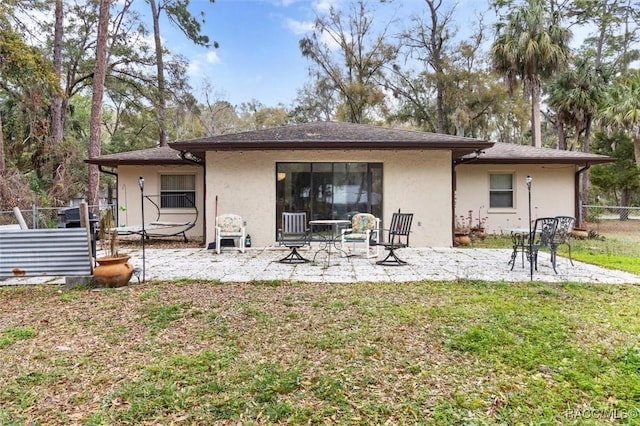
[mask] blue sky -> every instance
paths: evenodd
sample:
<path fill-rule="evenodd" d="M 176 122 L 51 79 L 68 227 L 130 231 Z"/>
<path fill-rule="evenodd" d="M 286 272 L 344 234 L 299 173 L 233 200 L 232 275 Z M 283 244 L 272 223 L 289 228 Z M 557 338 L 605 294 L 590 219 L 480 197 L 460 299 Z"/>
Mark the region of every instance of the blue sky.
<path fill-rule="evenodd" d="M 267 106 L 275 106 L 279 103 L 289 106 L 295 98 L 297 89 L 301 88 L 308 79 L 308 60 L 301 56 L 298 46 L 299 40 L 311 30 L 314 19 L 331 5 L 341 8 L 350 0 L 217 0 L 212 4 L 205 0 L 192 0 L 190 10 L 195 14 L 204 10 L 206 22 L 203 32 L 221 45 L 218 49 L 208 49 L 196 47 L 167 23 L 163 22 L 162 33 L 165 42 L 171 51 L 187 56 L 190 61 L 189 77 L 196 96 L 200 98 L 205 81 L 213 87 L 213 91 L 218 97 L 235 105 L 255 99 Z M 388 5 L 380 5 L 377 0 L 369 0 L 371 5 L 376 7 L 381 23 L 386 23 L 392 16 L 408 23 L 407 16 L 418 11 L 426 11 L 424 0 L 397 0 Z M 468 29 L 476 11 L 486 9 L 486 1 L 462 0 L 445 0 L 446 9 L 455 6 L 457 24 L 461 31 Z"/>

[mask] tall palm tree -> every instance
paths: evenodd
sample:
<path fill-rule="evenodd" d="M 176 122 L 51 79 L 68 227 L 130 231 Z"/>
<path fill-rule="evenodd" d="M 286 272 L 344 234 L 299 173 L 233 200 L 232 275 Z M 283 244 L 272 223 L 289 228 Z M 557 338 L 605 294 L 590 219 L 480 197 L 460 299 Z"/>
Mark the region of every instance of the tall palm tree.
<path fill-rule="evenodd" d="M 590 138 L 593 121 L 604 100 L 606 79 L 602 71 L 594 67 L 591 62 L 584 60 L 579 60 L 576 66 L 561 73 L 551 85 L 551 89 L 549 93 L 548 103 L 556 112 L 563 124 L 573 127 L 575 140 L 571 150 L 580 148 L 580 137 L 584 135 L 582 146 L 583 152 L 590 152 Z M 559 149 L 567 149 L 567 147 L 560 146 Z"/>
<path fill-rule="evenodd" d="M 603 124 L 609 127 L 625 131 L 633 138 L 634 144 L 634 153 L 636 165 L 640 166 L 640 70 L 633 70 L 616 81 L 612 88 L 607 94 L 607 98 L 599 114 Z"/>
<path fill-rule="evenodd" d="M 506 23 L 497 23 L 497 36 L 491 48 L 494 69 L 506 76 L 510 90 L 515 89 L 518 79 L 522 81 L 525 97 L 530 98 L 531 110 L 532 146 L 541 147 L 541 127 L 540 116 L 541 80 L 549 77 L 565 66 L 568 61 L 569 53 L 568 43 L 572 34 L 568 29 L 561 26 L 561 16 L 558 11 L 548 10 L 544 1 L 540 0 L 528 0 L 527 4 L 519 6 L 507 15 Z"/>

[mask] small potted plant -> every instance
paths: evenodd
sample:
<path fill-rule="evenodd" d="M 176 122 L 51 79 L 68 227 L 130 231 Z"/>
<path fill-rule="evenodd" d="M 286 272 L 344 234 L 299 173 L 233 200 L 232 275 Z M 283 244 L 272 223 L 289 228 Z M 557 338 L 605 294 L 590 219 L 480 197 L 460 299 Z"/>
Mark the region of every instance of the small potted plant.
<path fill-rule="evenodd" d="M 471 237 L 483 240 L 487 237 L 485 226 L 486 222 L 488 218 L 486 217 L 482 217 L 481 214 L 482 207 L 480 207 L 478 211 L 478 216 L 475 223 L 473 225 L 470 230 Z M 472 213 L 470 209 L 469 213 L 470 217 L 470 221 L 472 221 Z"/>
<path fill-rule="evenodd" d="M 101 215 L 99 223 L 100 225 L 99 236 L 101 241 L 102 247 L 105 252 L 105 256 L 96 258 L 98 265 L 94 270 L 94 279 L 97 284 L 104 287 L 118 287 L 127 285 L 133 273 L 133 266 L 128 262 L 131 256 L 118 254 L 118 233 L 115 227 L 115 222 L 112 209 L 107 207 Z"/>
<path fill-rule="evenodd" d="M 456 218 L 456 224 L 454 232 L 454 244 L 459 245 L 466 246 L 471 244 L 470 232 L 471 224 L 471 220 L 472 216 L 470 210 L 467 217 L 462 215 Z"/>

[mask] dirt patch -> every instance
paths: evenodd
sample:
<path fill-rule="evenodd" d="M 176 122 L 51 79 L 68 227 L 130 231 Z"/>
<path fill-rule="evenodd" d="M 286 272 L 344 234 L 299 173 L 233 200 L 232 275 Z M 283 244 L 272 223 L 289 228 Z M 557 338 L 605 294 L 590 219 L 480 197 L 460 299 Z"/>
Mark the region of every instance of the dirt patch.
<path fill-rule="evenodd" d="M 588 223 L 586 227 L 591 230 L 593 230 L 599 234 L 614 234 L 632 232 L 640 232 L 640 220 L 634 220 L 630 219 L 625 221 L 615 220 L 602 220 L 599 222 L 594 222 Z"/>
<path fill-rule="evenodd" d="M 159 238 L 155 237 L 145 240 L 145 247 L 149 248 L 160 249 L 194 248 L 201 248 L 206 247 L 203 238 L 188 238 L 187 243 L 182 236 L 173 237 Z M 121 248 L 131 249 L 142 248 L 142 243 L 141 238 L 138 236 L 121 236 L 119 239 L 119 244 Z"/>

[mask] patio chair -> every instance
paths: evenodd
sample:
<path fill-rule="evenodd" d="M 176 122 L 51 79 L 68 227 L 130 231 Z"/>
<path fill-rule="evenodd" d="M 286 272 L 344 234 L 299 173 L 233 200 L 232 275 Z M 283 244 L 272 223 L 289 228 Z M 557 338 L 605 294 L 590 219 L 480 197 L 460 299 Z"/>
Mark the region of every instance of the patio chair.
<path fill-rule="evenodd" d="M 386 229 L 387 233 L 387 241 L 377 243 L 377 245 L 382 246 L 388 251 L 387 256 L 382 260 L 376 262 L 375 264 L 391 266 L 406 265 L 407 262 L 397 257 L 395 250 L 402 248 L 408 247 L 409 243 L 409 237 L 413 215 L 412 213 L 401 213 L 398 211 L 397 213 L 393 213 L 389 229 Z"/>
<path fill-rule="evenodd" d="M 552 242 L 553 251 L 556 252 L 558 247 L 563 244 L 566 244 L 568 248 L 569 259 L 572 266 L 575 266 L 572 260 L 570 239 L 574 226 L 575 222 L 575 218 L 570 216 L 556 216 L 557 222 L 556 232 L 555 233 Z"/>
<path fill-rule="evenodd" d="M 310 244 L 310 231 L 307 222 L 306 212 L 292 213 L 294 212 L 283 212 L 282 219 L 282 228 L 278 229 L 278 234 L 277 239 L 280 245 L 287 247 L 292 251 L 286 256 L 278 261 L 282 263 L 306 263 L 311 261 L 303 257 L 298 251 L 299 248 L 306 246 Z"/>
<path fill-rule="evenodd" d="M 524 250 L 532 251 L 528 253 L 529 259 L 533 264 L 536 271 L 538 270 L 537 262 L 539 250 L 542 248 L 547 248 L 550 252 L 551 262 L 555 273 L 557 273 L 556 266 L 556 256 L 552 242 L 555 234 L 558 221 L 555 217 L 536 218 L 532 232 L 529 236 L 530 242 L 526 240 Z"/>
<path fill-rule="evenodd" d="M 353 244 L 355 252 L 355 244 L 360 243 L 364 245 L 364 253 L 366 258 L 378 257 L 379 253 L 379 233 L 380 219 L 369 213 L 356 213 L 351 218 L 351 228 L 342 229 L 341 234 L 341 245 L 344 255 L 346 256 L 345 246 L 350 243 Z M 372 248 L 375 249 L 372 254 Z"/>
<path fill-rule="evenodd" d="M 241 216 L 234 214 L 224 214 L 216 217 L 216 223 L 215 227 L 216 231 L 216 249 L 218 254 L 220 254 L 221 248 L 221 243 L 223 239 L 239 240 L 238 241 L 239 250 L 243 253 L 245 252 L 245 245 L 246 231 L 244 226 L 244 222 Z"/>

